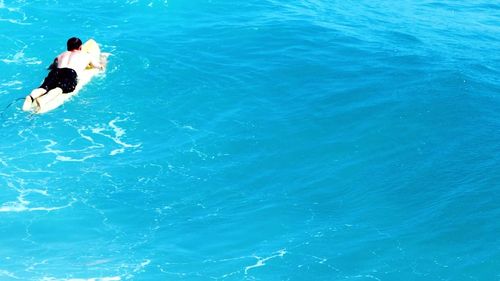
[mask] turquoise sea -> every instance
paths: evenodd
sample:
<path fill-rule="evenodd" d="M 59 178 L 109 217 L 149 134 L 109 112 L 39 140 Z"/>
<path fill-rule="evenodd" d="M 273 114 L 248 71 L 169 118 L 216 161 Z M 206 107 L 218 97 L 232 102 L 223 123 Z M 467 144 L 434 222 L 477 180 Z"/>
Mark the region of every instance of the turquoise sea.
<path fill-rule="evenodd" d="M 500 4 L 495 1 L 374 1 L 268 0 L 252 1 L 206 0 L 116 0 L 110 1 L 0 0 L 0 280 L 77 281 L 158 280 L 344 280 L 363 281 L 452 280 L 500 280 Z M 105 52 L 112 52 L 106 74 L 96 78 L 68 103 L 45 115 L 31 115 L 21 111 L 20 99 L 41 83 L 53 58 L 64 50 L 67 38 L 95 39 Z"/>

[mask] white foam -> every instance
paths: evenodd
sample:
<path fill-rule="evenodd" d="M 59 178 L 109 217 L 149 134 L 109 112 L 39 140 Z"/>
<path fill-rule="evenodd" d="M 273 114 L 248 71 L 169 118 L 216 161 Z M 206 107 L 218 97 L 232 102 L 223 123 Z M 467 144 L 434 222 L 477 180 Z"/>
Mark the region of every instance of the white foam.
<path fill-rule="evenodd" d="M 141 146 L 141 143 L 137 144 L 130 144 L 123 141 L 122 137 L 126 135 L 126 131 L 115 123 L 126 121 L 126 119 L 115 118 L 108 123 L 108 125 L 113 131 L 113 135 L 105 133 L 106 129 L 101 127 L 92 128 L 92 133 L 100 135 L 105 137 L 111 140 L 122 147 L 112 150 L 109 155 L 113 156 L 124 152 L 126 148 L 137 148 Z"/>
<path fill-rule="evenodd" d="M 23 204 L 19 202 L 8 202 L 0 206 L 0 212 L 28 212 L 41 211 L 45 211 L 49 212 L 52 211 L 66 208 L 72 205 L 72 203 L 66 204 L 68 205 L 53 207 L 34 207 L 30 208 Z"/>
<path fill-rule="evenodd" d="M 145 260 L 139 264 L 135 266 L 134 270 L 133 268 L 133 273 L 135 273 L 142 272 L 145 267 L 151 263 L 151 260 L 147 259 Z M 131 273 L 128 273 L 130 274 L 124 275 L 125 279 L 133 279 L 134 277 L 135 276 Z"/>
<path fill-rule="evenodd" d="M 16 274 L 10 272 L 6 270 L 1 270 L 0 268 L 0 277 L 2 276 L 9 277 L 15 279 L 21 279 L 15 275 Z M 0 1 L 0 5 L 2 4 Z"/>
<path fill-rule="evenodd" d="M 84 134 L 83 133 L 84 129 L 83 128 L 79 128 L 81 129 L 78 129 L 78 132 L 80 136 L 84 139 L 85 139 L 93 144 L 95 143 L 94 139 L 91 137 Z"/>
<path fill-rule="evenodd" d="M 22 16 L 20 20 L 7 18 L 9 19 L 0 18 L 0 21 L 4 21 L 9 22 L 14 24 L 23 25 L 31 25 L 31 23 L 24 22 L 27 20 L 27 16 L 26 15 L 20 8 L 16 8 L 6 7 L 3 0 L 1 1 L 0 2 L 0 9 L 6 9 L 11 13 L 15 13 Z"/>
<path fill-rule="evenodd" d="M 379 281 L 382 280 L 372 275 L 368 274 L 366 275 L 360 275 L 350 276 L 346 276 L 346 279 L 351 279 L 353 278 L 358 279 L 362 278 L 360 279 L 371 279 Z"/>
<path fill-rule="evenodd" d="M 117 281 L 122 280 L 120 276 L 114 276 L 112 277 L 107 277 L 87 278 L 72 278 L 66 279 L 68 278 L 64 278 L 58 279 L 60 278 L 46 277 L 45 277 L 39 280 L 42 281 Z"/>
<path fill-rule="evenodd" d="M 138 265 L 136 267 L 134 270 L 134 272 L 138 272 L 145 268 L 145 267 L 151 263 L 151 260 L 148 259 L 144 261 Z"/>
<path fill-rule="evenodd" d="M 6 21 L 14 24 L 21 25 L 31 25 L 31 23 L 27 23 L 12 19 L 1 19 L 0 17 L 0 21 Z"/>
<path fill-rule="evenodd" d="M 24 198 L 29 194 L 34 193 L 43 195 L 48 196 L 47 190 L 28 189 L 30 190 L 20 190 L 21 194 L 17 198 L 18 201 L 13 201 L 4 203 L 0 208 L 0 212 L 29 212 L 44 211 L 49 212 L 66 208 L 71 206 L 77 201 L 75 199 L 67 204 L 62 206 L 46 207 L 28 207 L 32 203 Z"/>
<path fill-rule="evenodd" d="M 174 120 L 171 120 L 169 121 L 173 124 L 178 128 L 184 129 L 192 131 L 197 131 L 199 130 L 195 128 L 190 125 L 182 125 L 178 122 Z"/>
<path fill-rule="evenodd" d="M 6 58 L 1 60 L 2 61 L 7 64 L 20 64 L 27 65 L 25 64 L 32 65 L 37 65 L 42 64 L 42 61 L 41 61 L 36 58 L 31 58 L 25 57 L 25 55 L 24 51 L 26 47 L 22 47 L 24 48 L 22 49 L 15 54 Z"/>
<path fill-rule="evenodd" d="M 97 157 L 97 155 L 93 154 L 87 155 L 80 158 L 75 158 L 68 156 L 67 156 L 61 154 L 68 153 L 76 153 L 85 152 L 88 148 L 83 149 L 79 150 L 68 150 L 66 151 L 56 150 L 51 147 L 54 147 L 57 143 L 57 142 L 53 140 L 48 139 L 43 141 L 49 142 L 48 143 L 45 147 L 45 151 L 41 152 L 44 153 L 51 153 L 55 155 L 56 155 L 56 160 L 64 162 L 83 162 L 87 160 L 88 159 Z"/>
<path fill-rule="evenodd" d="M 11 81 L 3 82 L 1 85 L 3 86 L 10 87 L 18 85 L 22 85 L 23 84 L 22 81 L 16 80 Z"/>
<path fill-rule="evenodd" d="M 84 158 L 79 158 L 79 159 L 66 156 L 57 155 L 55 159 L 63 162 L 83 162 L 88 159 L 96 157 L 96 155 L 91 154 L 93 155 L 89 155 L 82 157 Z"/>
<path fill-rule="evenodd" d="M 257 260 L 256 264 L 249 266 L 245 267 L 244 273 L 247 274 L 249 270 L 255 268 L 265 266 L 267 261 L 277 257 L 282 257 L 287 253 L 286 250 L 287 249 L 281 249 L 273 255 L 269 257 L 263 258 L 262 258 L 258 256 L 254 256 Z"/>
<path fill-rule="evenodd" d="M 96 260 L 92 262 L 86 264 L 86 266 L 93 266 L 100 265 L 108 263 L 112 261 L 111 259 L 103 259 L 99 260 Z"/>

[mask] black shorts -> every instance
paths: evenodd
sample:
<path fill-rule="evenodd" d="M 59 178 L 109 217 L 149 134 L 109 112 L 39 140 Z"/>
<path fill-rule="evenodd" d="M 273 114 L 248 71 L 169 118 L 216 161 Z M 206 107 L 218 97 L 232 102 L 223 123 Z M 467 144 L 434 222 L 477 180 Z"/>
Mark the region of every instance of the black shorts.
<path fill-rule="evenodd" d="M 56 68 L 51 70 L 40 87 L 38 88 L 43 88 L 49 91 L 57 87 L 61 88 L 63 91 L 63 93 L 67 93 L 72 92 L 75 90 L 78 80 L 77 79 L 77 74 L 75 70 L 68 68 Z"/>

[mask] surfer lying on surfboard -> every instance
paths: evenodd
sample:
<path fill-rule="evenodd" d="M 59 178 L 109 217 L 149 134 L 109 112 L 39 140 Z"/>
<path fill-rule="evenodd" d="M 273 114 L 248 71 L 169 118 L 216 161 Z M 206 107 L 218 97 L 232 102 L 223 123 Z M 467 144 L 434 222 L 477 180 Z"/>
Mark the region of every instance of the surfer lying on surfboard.
<path fill-rule="evenodd" d="M 50 72 L 44 80 L 42 84 L 39 88 L 33 90 L 30 95 L 27 96 L 23 105 L 23 110 L 27 111 L 31 109 L 33 105 L 37 106 L 43 102 L 44 97 L 58 95 L 64 93 L 69 93 L 74 91 L 77 85 L 79 76 L 89 65 L 94 68 L 104 69 L 105 65 L 101 63 L 87 53 L 82 51 L 82 42 L 79 38 L 73 37 L 67 41 L 67 51 L 60 54 L 49 68 Z M 47 95 L 49 93 L 52 95 Z"/>

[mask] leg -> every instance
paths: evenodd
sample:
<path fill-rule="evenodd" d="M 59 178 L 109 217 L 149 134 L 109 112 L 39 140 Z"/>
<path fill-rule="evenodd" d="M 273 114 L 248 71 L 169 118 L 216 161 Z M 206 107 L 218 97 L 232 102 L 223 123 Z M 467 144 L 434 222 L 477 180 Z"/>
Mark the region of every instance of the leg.
<path fill-rule="evenodd" d="M 37 98 L 35 102 L 36 102 L 37 109 L 38 111 L 40 107 L 47 103 L 48 103 L 58 96 L 62 94 L 63 94 L 63 90 L 60 88 L 58 87 L 51 90 L 44 95 L 41 96 Z"/>
<path fill-rule="evenodd" d="M 47 90 L 43 88 L 36 88 L 38 89 L 34 89 L 26 98 L 23 105 L 22 109 L 23 111 L 27 111 L 31 110 L 33 106 L 33 102 L 38 98 L 43 95 L 47 92 Z"/>

